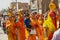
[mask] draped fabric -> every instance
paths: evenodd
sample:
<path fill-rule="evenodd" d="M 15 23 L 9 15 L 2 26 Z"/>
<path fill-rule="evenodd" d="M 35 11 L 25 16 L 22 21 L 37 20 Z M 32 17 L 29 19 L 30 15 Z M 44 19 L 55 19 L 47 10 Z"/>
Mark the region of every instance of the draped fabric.
<path fill-rule="evenodd" d="M 55 30 L 56 30 L 55 25 L 54 25 L 52 20 L 50 16 L 50 14 L 49 12 L 47 19 L 46 21 L 45 19 L 43 26 L 46 30 L 46 33 L 48 34 L 46 34 L 48 38 L 48 40 L 51 40 L 52 37 Z"/>
<path fill-rule="evenodd" d="M 16 40 L 16 36 L 14 26 L 15 26 L 14 21 L 16 19 L 13 18 L 11 18 L 7 20 L 6 25 L 8 36 L 8 40 Z"/>
<path fill-rule="evenodd" d="M 18 33 L 17 34 L 18 40 L 25 40 L 25 30 L 24 25 L 24 21 L 22 17 L 21 16 L 18 20 L 18 22 L 16 22 L 16 26 Z"/>

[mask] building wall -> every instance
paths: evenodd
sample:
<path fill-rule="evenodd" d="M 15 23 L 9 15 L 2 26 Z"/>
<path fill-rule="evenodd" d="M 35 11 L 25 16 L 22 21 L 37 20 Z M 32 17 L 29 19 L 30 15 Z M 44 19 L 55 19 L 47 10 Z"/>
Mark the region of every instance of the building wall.
<path fill-rule="evenodd" d="M 24 3 L 18 2 L 18 9 L 24 8 L 22 9 L 28 9 L 29 6 L 28 3 Z M 11 5 L 12 8 L 16 7 L 16 2 L 12 2 Z"/>
<path fill-rule="evenodd" d="M 25 11 L 29 10 L 29 6 L 28 3 L 24 3 L 18 2 L 18 9 L 23 9 L 24 14 L 25 12 Z M 14 10 L 17 9 L 16 2 L 12 2 L 11 5 L 12 9 Z M 14 8 L 15 6 L 15 9 Z"/>
<path fill-rule="evenodd" d="M 38 12 L 38 9 L 37 0 L 30 0 L 30 2 L 31 12 Z"/>

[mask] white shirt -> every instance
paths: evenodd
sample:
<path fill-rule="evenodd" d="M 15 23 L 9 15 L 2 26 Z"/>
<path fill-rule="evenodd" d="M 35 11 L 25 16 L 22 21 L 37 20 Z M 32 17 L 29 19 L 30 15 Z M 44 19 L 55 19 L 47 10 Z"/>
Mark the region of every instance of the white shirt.
<path fill-rule="evenodd" d="M 52 40 L 60 40 L 60 27 L 54 34 Z"/>
<path fill-rule="evenodd" d="M 31 29 L 30 35 L 31 34 L 36 34 L 36 30 L 35 29 Z"/>

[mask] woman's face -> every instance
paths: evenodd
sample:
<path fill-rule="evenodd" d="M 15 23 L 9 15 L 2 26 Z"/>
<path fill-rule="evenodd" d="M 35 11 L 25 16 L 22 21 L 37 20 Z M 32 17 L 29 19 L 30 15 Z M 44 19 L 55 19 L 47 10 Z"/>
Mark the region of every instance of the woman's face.
<path fill-rule="evenodd" d="M 55 10 L 56 9 L 56 5 L 54 3 L 50 3 L 49 7 L 51 11 L 52 10 Z"/>
<path fill-rule="evenodd" d="M 7 16 L 12 17 L 12 14 L 10 13 L 7 14 L 9 15 Z"/>

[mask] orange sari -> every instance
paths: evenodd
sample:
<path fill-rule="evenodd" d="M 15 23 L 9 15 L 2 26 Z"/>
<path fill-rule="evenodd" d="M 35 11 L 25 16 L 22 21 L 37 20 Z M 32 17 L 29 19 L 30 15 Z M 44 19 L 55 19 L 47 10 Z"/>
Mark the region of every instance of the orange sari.
<path fill-rule="evenodd" d="M 43 40 L 43 27 L 41 26 L 42 20 L 38 20 L 36 21 L 37 25 L 36 23 L 37 27 L 36 30 L 38 38 L 38 40 Z"/>
<path fill-rule="evenodd" d="M 22 17 L 21 16 L 18 20 L 18 22 L 16 23 L 18 34 L 17 32 L 18 38 L 18 40 L 25 40 L 25 33 L 24 22 Z"/>
<path fill-rule="evenodd" d="M 28 40 L 36 40 L 36 34 L 31 34 L 30 36 L 29 34 Z M 35 28 L 35 25 L 36 23 L 31 17 L 30 21 L 31 19 L 31 23 L 30 23 L 33 28 Z"/>
<path fill-rule="evenodd" d="M 35 20 L 31 19 L 32 22 L 31 23 L 32 26 L 36 28 L 37 36 L 38 36 L 38 40 L 43 40 L 43 28 L 40 24 L 43 22 L 39 20 Z M 34 37 L 36 38 L 36 34 Z"/>
<path fill-rule="evenodd" d="M 7 19 L 6 26 L 8 33 L 8 40 L 16 40 L 16 36 L 14 26 L 15 25 L 14 22 L 14 18 L 10 18 L 8 21 Z"/>

